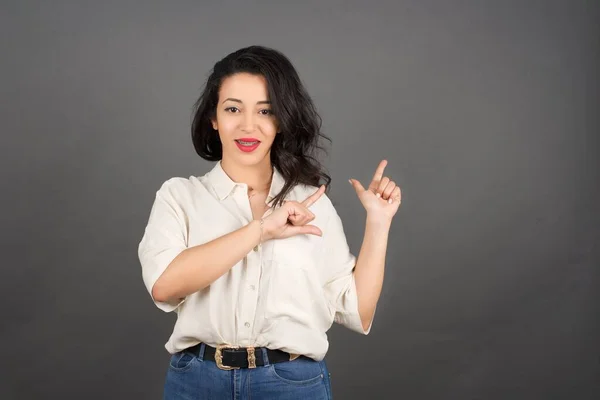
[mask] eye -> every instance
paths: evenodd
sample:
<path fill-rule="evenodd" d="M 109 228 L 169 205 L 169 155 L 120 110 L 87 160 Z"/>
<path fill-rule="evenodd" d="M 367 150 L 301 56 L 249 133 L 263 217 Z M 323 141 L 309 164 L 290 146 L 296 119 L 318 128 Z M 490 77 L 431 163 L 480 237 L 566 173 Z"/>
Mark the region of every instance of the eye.
<path fill-rule="evenodd" d="M 239 111 L 240 110 L 236 107 L 232 106 L 233 107 L 229 107 L 225 108 L 225 111 L 234 113 Z"/>
<path fill-rule="evenodd" d="M 262 115 L 273 115 L 273 114 L 272 110 L 268 109 L 264 109 L 260 110 L 260 112 Z"/>

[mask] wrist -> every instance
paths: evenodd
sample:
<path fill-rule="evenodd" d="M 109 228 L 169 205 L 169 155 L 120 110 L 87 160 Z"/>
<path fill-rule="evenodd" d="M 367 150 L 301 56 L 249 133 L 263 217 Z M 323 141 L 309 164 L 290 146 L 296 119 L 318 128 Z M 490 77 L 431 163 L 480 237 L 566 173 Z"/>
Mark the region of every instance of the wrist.
<path fill-rule="evenodd" d="M 271 239 L 270 232 L 268 228 L 268 221 L 264 218 L 261 219 L 252 221 L 257 225 L 257 229 L 259 233 L 259 244 L 261 244 L 265 242 L 266 241 Z"/>
<path fill-rule="evenodd" d="M 392 221 L 386 218 L 383 218 L 379 216 L 375 216 L 367 214 L 366 221 L 366 225 L 373 228 L 385 229 L 389 229 L 391 227 L 391 223 Z"/>
<path fill-rule="evenodd" d="M 259 244 L 263 245 L 262 244 L 266 239 L 264 224 L 265 223 L 264 218 L 262 218 L 257 222 L 259 223 L 260 235 Z"/>
<path fill-rule="evenodd" d="M 257 246 L 261 244 L 264 240 L 264 233 L 262 230 L 261 224 L 260 220 L 252 220 L 248 226 L 253 233 L 254 240 L 253 241 L 254 245 Z"/>
<path fill-rule="evenodd" d="M 263 218 L 262 234 L 263 242 L 267 241 L 272 239 L 273 226 L 273 222 L 270 218 L 266 217 Z"/>

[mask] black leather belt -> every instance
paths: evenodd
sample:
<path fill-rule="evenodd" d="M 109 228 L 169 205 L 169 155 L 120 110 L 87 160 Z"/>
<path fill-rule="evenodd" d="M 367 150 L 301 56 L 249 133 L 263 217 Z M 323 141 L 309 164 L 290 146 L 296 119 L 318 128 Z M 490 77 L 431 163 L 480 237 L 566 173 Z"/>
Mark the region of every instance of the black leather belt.
<path fill-rule="evenodd" d="M 215 361 L 218 368 L 225 370 L 244 368 L 254 368 L 265 365 L 263 357 L 263 347 L 232 347 L 225 345 L 214 347 L 205 344 L 205 348 L 203 356 L 203 360 L 208 360 Z M 266 349 L 268 360 L 270 364 L 294 360 L 299 356 L 279 350 Z M 185 350 L 193 354 L 198 357 L 200 352 L 201 343 L 196 345 Z"/>

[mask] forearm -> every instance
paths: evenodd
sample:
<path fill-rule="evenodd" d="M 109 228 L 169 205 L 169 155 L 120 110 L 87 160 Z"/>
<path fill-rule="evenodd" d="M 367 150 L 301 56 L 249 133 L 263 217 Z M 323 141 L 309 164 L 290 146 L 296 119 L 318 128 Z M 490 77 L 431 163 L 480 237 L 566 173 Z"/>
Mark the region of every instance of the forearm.
<path fill-rule="evenodd" d="M 260 241 L 261 231 L 260 221 L 252 221 L 251 223 L 239 229 L 204 244 L 188 248 L 180 253 L 170 264 L 154 285 L 152 292 L 153 297 L 159 301 L 169 301 L 182 298 L 206 287 L 223 275 L 248 254 Z"/>
<path fill-rule="evenodd" d="M 368 328 L 372 320 L 381 291 L 384 277 L 384 269 L 389 232 L 391 222 L 383 221 L 376 221 L 371 219 L 367 216 L 363 241 L 357 260 L 354 272 L 358 301 L 359 312 L 364 330 Z"/>

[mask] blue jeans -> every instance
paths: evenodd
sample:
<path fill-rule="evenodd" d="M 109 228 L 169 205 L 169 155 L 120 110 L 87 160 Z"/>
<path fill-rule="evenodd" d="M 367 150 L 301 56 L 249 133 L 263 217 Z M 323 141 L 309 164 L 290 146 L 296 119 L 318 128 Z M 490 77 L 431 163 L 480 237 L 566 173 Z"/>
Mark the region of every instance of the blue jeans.
<path fill-rule="evenodd" d="M 263 355 L 266 365 L 250 369 L 224 370 L 219 369 L 214 361 L 203 359 L 204 347 L 202 343 L 198 357 L 186 351 L 173 354 L 170 359 L 164 387 L 164 400 L 171 400 L 197 399 L 234 400 L 252 399 L 257 400 L 265 399 L 292 400 L 328 400 L 332 398 L 329 374 L 324 360 L 319 362 L 305 357 L 300 357 L 292 361 L 270 364 L 265 351 Z"/>

